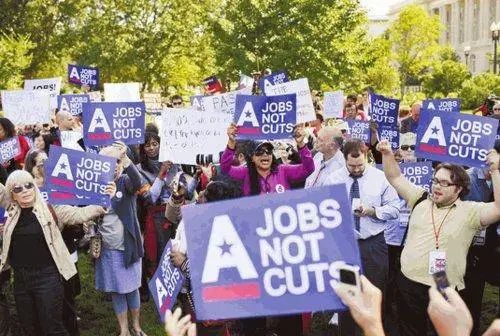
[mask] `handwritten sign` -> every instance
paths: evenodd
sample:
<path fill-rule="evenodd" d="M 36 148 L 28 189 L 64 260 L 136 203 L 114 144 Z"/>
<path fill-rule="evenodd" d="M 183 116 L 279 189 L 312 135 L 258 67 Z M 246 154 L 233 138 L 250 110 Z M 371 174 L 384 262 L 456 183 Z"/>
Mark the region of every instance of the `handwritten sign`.
<path fill-rule="evenodd" d="M 265 87 L 264 93 L 268 96 L 272 96 L 288 94 L 297 94 L 297 123 L 302 123 L 310 121 L 316 120 L 316 116 L 311 94 L 307 78 L 300 79 L 275 85 Z"/>
<path fill-rule="evenodd" d="M 343 116 L 344 99 L 344 95 L 343 91 L 337 91 L 333 92 L 324 92 L 324 114 L 325 118 L 342 118 Z"/>
<path fill-rule="evenodd" d="M 352 120 L 347 120 L 348 130 L 349 137 L 362 140 L 365 143 L 370 143 L 370 139 L 371 133 L 370 126 L 369 122 L 364 121 Z"/>
<path fill-rule="evenodd" d="M 399 129 L 397 124 L 399 108 L 399 100 L 385 97 L 371 92 L 369 96 L 370 105 L 369 103 L 370 117 L 378 124 L 379 138 L 390 141 L 392 149 L 397 149 L 399 146 Z"/>
<path fill-rule="evenodd" d="M 165 314 L 167 310 L 171 310 L 175 303 L 178 294 L 182 287 L 184 281 L 184 277 L 179 268 L 175 267 L 170 260 L 170 256 L 172 248 L 172 242 L 170 239 L 165 247 L 157 269 L 148 284 L 149 289 L 158 311 L 161 322 L 164 323 Z"/>
<path fill-rule="evenodd" d="M 102 100 L 102 95 L 100 91 L 91 91 L 86 94 L 89 96 L 90 100 L 90 102 L 101 102 Z"/>
<path fill-rule="evenodd" d="M 485 162 L 488 151 L 494 147 L 498 124 L 498 120 L 493 118 L 456 113 L 450 113 L 434 112 L 427 110 L 421 111 L 417 135 L 416 155 L 425 158 L 436 161 L 449 162 L 472 167 L 480 167 L 485 166 Z"/>
<path fill-rule="evenodd" d="M 241 200 L 224 201 L 182 208 L 182 213 L 186 228 L 187 245 L 189 249 L 191 277 L 197 318 L 201 320 L 212 319 L 223 319 L 278 315 L 327 310 L 346 310 L 333 289 L 339 282 L 339 267 L 345 264 L 360 265 L 359 249 L 354 236 L 350 204 L 344 184 L 316 188 L 312 194 L 307 190 L 296 190 L 284 193 L 276 193 L 246 198 L 245 206 L 241 206 Z"/>
<path fill-rule="evenodd" d="M 80 151 L 84 151 L 84 149 L 80 146 L 79 142 L 82 138 L 82 134 L 81 132 L 73 131 L 60 131 L 60 137 L 61 145 L 62 147 Z"/>
<path fill-rule="evenodd" d="M 296 123 L 296 94 L 291 95 L 269 96 L 237 95 L 236 100 L 235 122 L 238 127 L 237 139 L 254 140 L 273 140 L 290 138 Z"/>
<path fill-rule="evenodd" d="M 19 155 L 21 151 L 20 146 L 18 135 L 8 139 L 1 142 L 0 143 L 0 162 L 7 162 L 12 159 Z"/>
<path fill-rule="evenodd" d="M 261 91 L 264 92 L 266 88 L 266 87 L 284 83 L 289 81 L 289 79 L 286 70 L 282 70 L 274 72 L 273 73 L 264 77 L 259 80 L 258 85 Z"/>
<path fill-rule="evenodd" d="M 461 100 L 456 98 L 445 98 L 447 99 L 442 99 L 424 100 L 422 105 L 422 109 L 425 110 L 435 111 L 442 112 L 460 112 L 461 106 Z"/>
<path fill-rule="evenodd" d="M 99 83 L 99 69 L 95 67 L 84 66 L 78 65 L 68 64 L 68 82 L 80 86 L 85 85 L 90 87 L 94 89 L 98 87 Z"/>
<path fill-rule="evenodd" d="M 24 85 L 24 90 L 48 90 L 50 93 L 50 105 L 51 109 L 57 108 L 57 97 L 60 93 L 61 87 L 61 81 L 62 81 L 61 77 L 54 77 L 56 78 L 35 79 L 25 80 Z"/>
<path fill-rule="evenodd" d="M 140 89 L 141 83 L 132 82 L 130 83 L 104 83 L 104 98 L 106 102 L 137 102 L 141 101 L 140 96 Z"/>
<path fill-rule="evenodd" d="M 254 81 L 253 77 L 248 76 L 243 74 L 241 74 L 240 77 L 238 84 L 237 90 L 242 90 L 240 89 L 248 88 L 253 89 Z"/>
<path fill-rule="evenodd" d="M 162 98 L 160 93 L 144 93 L 143 95 L 146 111 L 147 113 L 152 114 L 160 114 L 162 110 Z"/>
<path fill-rule="evenodd" d="M 57 146 L 51 146 L 49 152 L 49 157 L 45 164 L 45 171 L 47 175 L 46 184 L 47 190 L 52 190 L 50 197 L 56 199 L 63 200 L 68 204 L 75 204 L 72 202 L 78 202 L 76 195 L 87 197 L 89 202 L 96 202 L 86 204 L 94 204 L 109 207 L 110 203 L 110 196 L 104 193 L 108 183 L 114 180 L 116 162 L 115 158 L 77 151 Z"/>
<path fill-rule="evenodd" d="M 83 103 L 89 103 L 90 99 L 89 95 L 85 94 L 68 94 L 66 95 L 60 95 L 57 97 L 58 103 L 58 107 L 59 111 L 66 111 L 75 116 L 83 113 L 82 107 Z"/>
<path fill-rule="evenodd" d="M 161 162 L 169 160 L 175 163 L 196 165 L 196 154 L 214 155 L 214 157 L 218 157 L 220 151 L 223 151 L 227 143 L 227 137 L 226 130 L 228 126 L 232 121 L 232 116 L 230 115 L 217 112 L 215 113 L 206 111 L 202 113 L 193 109 L 166 109 L 161 116 L 162 122 L 161 133 L 160 155 L 159 159 Z"/>
<path fill-rule="evenodd" d="M 106 145 L 111 144 L 118 139 L 126 144 L 141 144 L 144 142 L 145 124 L 145 106 L 143 102 L 136 102 L 114 103 L 105 102 L 101 103 L 85 103 L 83 106 L 83 122 L 85 145 Z"/>
<path fill-rule="evenodd" d="M 235 112 L 235 107 L 236 95 L 241 94 L 251 94 L 251 88 L 244 88 L 246 89 L 236 91 L 232 91 L 227 93 L 216 95 L 210 96 L 206 96 L 202 98 L 202 106 L 204 106 L 205 112 L 212 113 L 219 113 L 230 116 L 229 120 L 232 120 Z"/>
<path fill-rule="evenodd" d="M 46 123 L 50 122 L 51 107 L 50 102 L 50 92 L 47 90 L 38 90 L 34 91 L 22 90 L 18 90 L 14 91 L 1 91 L 3 112 L 7 118 L 17 125 L 22 124 L 27 124 Z"/>

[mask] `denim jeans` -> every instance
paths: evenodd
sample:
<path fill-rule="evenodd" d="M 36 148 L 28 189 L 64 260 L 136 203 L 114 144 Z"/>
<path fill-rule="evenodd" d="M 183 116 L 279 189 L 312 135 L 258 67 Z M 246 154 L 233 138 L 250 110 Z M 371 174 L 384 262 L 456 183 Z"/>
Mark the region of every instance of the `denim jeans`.
<path fill-rule="evenodd" d="M 53 266 L 37 268 L 16 268 L 14 271 L 14 296 L 17 310 L 20 322 L 27 336 L 69 336 L 63 324 L 62 312 L 64 292 L 62 279 L 56 267 Z"/>

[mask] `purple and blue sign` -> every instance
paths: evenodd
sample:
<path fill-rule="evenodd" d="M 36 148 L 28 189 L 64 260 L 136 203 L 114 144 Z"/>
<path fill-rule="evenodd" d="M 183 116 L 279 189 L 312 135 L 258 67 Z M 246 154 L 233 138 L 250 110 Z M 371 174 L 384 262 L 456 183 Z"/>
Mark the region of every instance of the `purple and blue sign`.
<path fill-rule="evenodd" d="M 393 149 L 397 149 L 399 146 L 399 130 L 398 126 L 399 100 L 385 97 L 381 95 L 371 93 L 369 94 L 370 100 L 370 116 L 378 125 L 379 138 L 388 140 L 390 142 Z"/>
<path fill-rule="evenodd" d="M 297 115 L 296 110 L 296 94 L 288 94 L 290 95 L 268 96 L 240 95 L 236 95 L 235 110 L 234 120 L 238 128 L 238 132 L 237 139 L 246 140 L 274 140 L 291 138 L 296 122 Z"/>
<path fill-rule="evenodd" d="M 144 102 L 129 102 L 115 103 L 105 102 L 95 103 L 91 102 L 83 104 L 83 115 L 84 141 L 86 146 L 96 145 L 100 146 L 112 144 L 115 141 L 121 141 L 127 144 L 141 144 L 144 142 L 145 124 L 145 106 Z"/>
<path fill-rule="evenodd" d="M 370 143 L 371 130 L 370 129 L 370 123 L 366 121 L 352 120 L 350 119 L 345 121 L 347 122 L 349 129 L 349 137 L 362 140 L 365 143 Z"/>
<path fill-rule="evenodd" d="M 422 106 L 422 110 L 425 110 L 441 112 L 460 112 L 461 108 L 461 100 L 457 98 L 446 98 L 444 99 L 440 99 L 424 100 Z"/>
<path fill-rule="evenodd" d="M 108 183 L 114 181 L 116 162 L 115 158 L 83 152 L 52 145 L 49 151 L 49 157 L 45 164 L 46 180 L 45 190 L 50 190 L 49 199 L 54 200 L 59 204 L 84 205 L 96 204 L 105 207 L 110 207 L 110 197 L 105 193 Z"/>
<path fill-rule="evenodd" d="M 191 278 L 197 318 L 201 320 L 237 318 L 290 314 L 327 310 L 346 310 L 344 306 L 333 290 L 339 282 L 339 267 L 345 264 L 360 265 L 359 249 L 354 234 L 350 204 L 344 184 L 317 188 L 312 194 L 307 190 L 301 190 L 250 197 L 243 208 L 240 200 L 233 200 L 182 208 L 183 217 L 186 227 L 187 244 L 189 251 Z"/>
<path fill-rule="evenodd" d="M 184 282 L 184 277 L 179 268 L 175 267 L 170 260 L 170 256 L 172 249 L 172 242 L 170 239 L 165 247 L 158 267 L 154 274 L 148 283 L 148 286 L 151 293 L 159 314 L 161 322 L 164 323 L 165 314 L 167 310 L 171 310 L 175 303 L 178 294 L 181 289 Z"/>
<path fill-rule="evenodd" d="M 21 150 L 18 136 L 13 136 L 15 137 L 8 138 L 8 139 L 1 142 L 0 143 L 0 162 L 4 163 L 14 158 L 20 154 Z"/>
<path fill-rule="evenodd" d="M 68 82 L 80 86 L 84 85 L 88 86 L 92 89 L 96 89 L 99 85 L 99 69 L 94 67 L 76 65 L 68 64 Z"/>
<path fill-rule="evenodd" d="M 261 91 L 261 92 L 265 92 L 265 87 L 284 83 L 289 81 L 289 79 L 286 70 L 280 70 L 262 78 L 258 80 L 258 86 Z"/>
<path fill-rule="evenodd" d="M 90 96 L 86 94 L 67 94 L 63 95 L 58 95 L 57 98 L 58 111 L 68 111 L 71 115 L 75 116 L 79 115 L 83 113 L 83 104 L 90 102 Z"/>
<path fill-rule="evenodd" d="M 499 120 L 481 116 L 477 116 L 458 113 L 445 113 L 423 110 L 420 115 L 417 137 L 416 156 L 436 161 L 447 162 L 473 167 L 480 167 L 485 166 L 485 162 L 488 151 L 494 147 Z"/>

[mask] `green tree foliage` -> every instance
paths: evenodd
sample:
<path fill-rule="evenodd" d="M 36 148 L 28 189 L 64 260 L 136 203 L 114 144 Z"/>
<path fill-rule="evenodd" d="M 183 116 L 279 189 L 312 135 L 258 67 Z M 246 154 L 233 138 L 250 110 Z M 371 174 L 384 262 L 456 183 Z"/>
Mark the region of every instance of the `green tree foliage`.
<path fill-rule="evenodd" d="M 438 96 L 446 97 L 453 92 L 458 92 L 462 86 L 463 82 L 471 77 L 470 73 L 467 67 L 462 63 L 451 60 L 447 60 L 435 63 L 432 70 L 428 75 L 424 76 L 423 83 L 423 89 L 428 97 L 440 97 Z"/>
<path fill-rule="evenodd" d="M 430 16 L 423 7 L 416 5 L 409 5 L 403 9 L 396 20 L 394 21 L 389 29 L 389 38 L 391 42 L 393 50 L 393 59 L 396 63 L 399 72 L 401 89 L 401 98 L 403 98 L 404 92 L 404 88 L 409 78 L 420 78 L 426 69 L 431 66 L 439 51 L 438 39 L 442 29 L 442 26 L 437 16 Z"/>
<path fill-rule="evenodd" d="M 13 89 L 22 87 L 24 77 L 23 73 L 30 64 L 32 57 L 29 51 L 35 46 L 26 36 L 10 36 L 5 34 L 0 36 L 0 89 Z"/>
<path fill-rule="evenodd" d="M 360 84 L 354 75 L 363 62 L 364 50 L 367 45 L 365 24 L 366 16 L 356 0 L 319 1 L 315 0 L 292 0 L 288 1 L 274 0 L 233 0 L 225 2 L 213 25 L 218 64 L 225 77 L 234 78 L 238 69 L 247 74 L 253 71 L 267 67 L 274 70 L 287 69 L 292 78 L 308 77 L 311 87 L 319 88 L 321 84 L 328 87 L 350 88 Z"/>
<path fill-rule="evenodd" d="M 491 73 L 482 73 L 484 74 L 479 74 L 469 79 L 464 82 L 460 91 L 459 96 L 462 100 L 462 109 L 474 109 L 478 107 L 489 95 L 493 95 L 500 96 L 500 75 L 496 75 Z"/>

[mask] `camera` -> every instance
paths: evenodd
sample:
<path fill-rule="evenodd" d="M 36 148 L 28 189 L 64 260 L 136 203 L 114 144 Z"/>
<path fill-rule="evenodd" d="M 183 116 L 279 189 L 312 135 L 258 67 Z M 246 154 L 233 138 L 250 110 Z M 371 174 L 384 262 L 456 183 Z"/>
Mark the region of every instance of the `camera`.
<path fill-rule="evenodd" d="M 199 165 L 205 166 L 211 163 L 216 164 L 217 164 L 220 162 L 220 158 L 222 154 L 222 152 L 221 151 L 218 155 L 216 154 L 197 154 L 196 157 L 196 164 Z"/>

